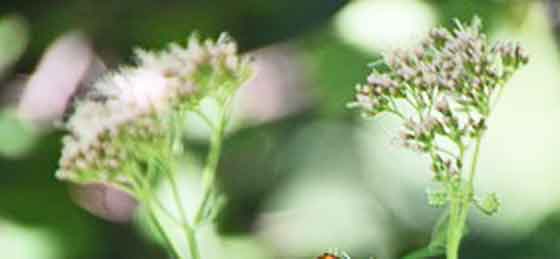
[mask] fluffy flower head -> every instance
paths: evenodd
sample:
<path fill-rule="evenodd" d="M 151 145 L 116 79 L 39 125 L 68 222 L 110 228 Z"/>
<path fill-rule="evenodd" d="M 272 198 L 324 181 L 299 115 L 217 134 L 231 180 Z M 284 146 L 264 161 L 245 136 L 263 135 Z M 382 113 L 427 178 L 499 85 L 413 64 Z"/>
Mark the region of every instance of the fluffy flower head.
<path fill-rule="evenodd" d="M 499 95 L 514 72 L 529 61 L 527 52 L 519 43 L 504 41 L 492 44 L 487 41 L 487 36 L 481 32 L 481 21 L 475 17 L 469 25 L 458 22 L 454 30 L 439 28 L 432 29 L 420 45 L 409 50 L 396 50 L 386 55 L 382 61 L 377 63 L 365 84 L 359 84 L 356 88 L 355 99 L 347 106 L 359 110 L 364 117 L 373 117 L 383 113 L 392 113 L 404 121 L 399 140 L 406 148 L 428 154 L 433 158 L 436 179 L 451 179 L 453 175 L 458 173 L 462 163 L 460 158 L 470 142 L 483 134 L 486 128 L 486 122 Z M 449 146 L 449 141 L 456 146 L 453 150 L 445 150 L 444 146 Z M 408 106 L 413 113 L 405 112 L 402 106 Z"/>
<path fill-rule="evenodd" d="M 152 160 L 163 159 L 170 155 L 172 148 L 172 119 L 175 114 L 197 108 L 198 103 L 205 97 L 224 98 L 232 96 L 237 88 L 248 79 L 252 71 L 248 57 L 238 55 L 236 45 L 229 37 L 222 35 L 218 41 L 207 40 L 203 42 L 195 36 L 191 37 L 187 48 L 173 43 L 164 51 L 152 52 L 141 50 L 136 51 L 137 65 L 120 69 L 103 77 L 94 83 L 89 93 L 75 104 L 75 110 L 64 126 L 69 133 L 63 140 L 64 144 L 58 177 L 80 183 L 93 182 L 108 182 L 118 185 L 124 189 L 131 188 L 136 180 L 134 175 L 139 172 L 148 173 L 147 162 Z"/>

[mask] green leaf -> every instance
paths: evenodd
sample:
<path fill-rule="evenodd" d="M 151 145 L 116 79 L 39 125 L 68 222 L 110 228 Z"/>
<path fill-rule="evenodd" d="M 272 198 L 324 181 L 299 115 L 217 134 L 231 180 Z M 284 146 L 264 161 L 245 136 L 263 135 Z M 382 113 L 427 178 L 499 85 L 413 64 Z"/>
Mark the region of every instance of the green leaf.
<path fill-rule="evenodd" d="M 447 237 L 447 231 L 449 223 L 449 212 L 447 209 L 440 217 L 436 223 L 432 233 L 432 237 L 430 242 L 427 247 L 422 248 L 411 253 L 402 258 L 404 259 L 415 259 L 428 258 L 445 254 L 446 243 Z"/>
<path fill-rule="evenodd" d="M 428 258 L 436 256 L 442 255 L 446 252 L 444 248 L 439 249 L 435 249 L 428 246 L 429 247 L 422 248 L 413 252 L 406 256 L 402 258 L 405 259 L 415 259 Z"/>
<path fill-rule="evenodd" d="M 23 53 L 27 45 L 28 39 L 28 34 L 27 23 L 20 16 L 8 16 L 0 18 L 0 75 L 10 66 L 19 59 L 19 58 Z"/>
<path fill-rule="evenodd" d="M 496 214 L 499 210 L 501 206 L 501 203 L 495 193 L 491 193 L 485 197 L 482 201 L 478 199 L 475 199 L 475 203 L 478 209 L 484 213 L 489 216 Z"/>
<path fill-rule="evenodd" d="M 31 127 L 17 117 L 15 113 L 11 111 L 0 111 L 0 144 L 0 156 L 9 157 L 17 157 L 25 154 L 32 148 L 38 138 L 34 133 Z"/>
<path fill-rule="evenodd" d="M 444 213 L 440 216 L 436 223 L 433 230 L 431 240 L 429 244 L 425 247 L 412 252 L 407 255 L 402 258 L 404 259 L 421 259 L 434 257 L 444 255 L 446 251 L 447 241 L 447 236 L 449 224 L 449 209 L 446 209 Z M 467 235 L 469 231 L 469 227 L 465 224 L 463 231 L 463 237 Z"/>

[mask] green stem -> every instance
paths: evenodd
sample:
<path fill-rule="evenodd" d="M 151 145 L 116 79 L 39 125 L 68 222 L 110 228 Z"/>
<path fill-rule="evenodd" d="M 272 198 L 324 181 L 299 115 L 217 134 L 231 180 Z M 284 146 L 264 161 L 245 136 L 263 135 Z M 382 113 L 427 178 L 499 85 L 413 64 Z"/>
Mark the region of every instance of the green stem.
<path fill-rule="evenodd" d="M 200 117 L 207 125 L 210 129 L 214 129 L 215 128 L 214 125 L 210 119 L 204 113 L 199 110 L 195 110 L 194 113 Z"/>
<path fill-rule="evenodd" d="M 167 233 L 157 214 L 156 209 L 152 206 L 152 202 L 155 202 L 158 207 L 165 213 L 174 221 L 174 218 L 166 209 L 157 198 L 155 194 L 151 190 L 150 182 L 141 175 L 132 173 L 128 175 L 132 182 L 133 188 L 135 191 L 137 199 L 140 200 L 142 204 L 144 204 L 148 214 L 148 218 L 155 229 L 158 233 L 163 239 L 166 250 L 171 254 L 172 258 L 183 259 L 179 251 L 168 232 Z M 153 162 L 149 165 L 149 170 L 148 174 L 154 173 L 155 170 Z M 134 170 L 132 171 L 138 172 L 138 170 Z M 126 169 L 125 172 L 129 172 Z"/>
<path fill-rule="evenodd" d="M 166 166 L 166 163 L 158 163 L 170 183 L 173 197 L 175 205 L 178 210 L 181 221 L 179 225 L 180 225 L 187 242 L 191 259 L 201 259 L 197 240 L 196 239 L 196 234 L 188 220 L 187 211 L 183 205 L 174 171 L 172 169 L 172 165 Z M 182 140 L 181 127 L 182 121 L 185 117 L 185 113 L 182 111 L 174 115 L 173 119 L 174 131 L 172 136 L 171 145 L 172 149 L 176 152 L 182 153 L 183 149 L 182 144 Z M 173 161 L 171 153 L 168 160 L 169 162 Z M 203 119 L 207 119 L 207 117 L 203 117 Z M 208 127 L 212 126 L 210 123 Z"/>
<path fill-rule="evenodd" d="M 446 250 L 447 259 L 459 259 L 459 249 L 470 207 L 474 190 L 474 179 L 476 175 L 476 171 L 480 152 L 481 140 L 481 135 L 476 140 L 476 144 L 470 171 L 469 177 L 466 184 L 465 189 L 454 194 L 451 201 L 451 210 L 447 241 L 447 252 Z"/>
<path fill-rule="evenodd" d="M 178 249 L 175 245 L 170 236 L 169 237 L 160 221 L 154 208 L 151 203 L 154 198 L 153 194 L 149 190 L 149 186 L 146 186 L 143 181 L 139 181 L 133 176 L 131 176 L 132 181 L 137 194 L 136 197 L 144 204 L 146 209 L 148 213 L 148 217 L 151 223 L 160 236 L 162 237 L 167 251 L 171 254 L 173 258 L 182 259 Z"/>
<path fill-rule="evenodd" d="M 178 249 L 175 245 L 170 236 L 167 235 L 167 233 L 158 218 L 155 210 L 151 203 L 153 200 L 157 201 L 157 199 L 150 190 L 149 182 L 148 182 L 140 176 L 132 172 L 139 172 L 135 166 L 131 168 L 126 168 L 122 171 L 128 176 L 131 181 L 132 187 L 134 193 L 134 197 L 138 200 L 144 205 L 146 209 L 148 214 L 148 218 L 153 226 L 157 232 L 163 239 L 165 248 L 168 253 L 170 253 L 172 258 L 183 259 L 180 254 Z"/>
<path fill-rule="evenodd" d="M 467 197 L 464 198 L 471 200 L 474 189 L 474 179 L 476 175 L 476 171 L 479 158 L 480 149 L 481 145 L 481 140 L 482 136 L 480 136 L 476 139 L 476 143 L 475 150 L 473 156 L 473 160 L 471 165 L 471 169 L 467 184 L 467 192 L 466 190 Z"/>
<path fill-rule="evenodd" d="M 198 245 L 196 238 L 196 234 L 193 230 L 188 220 L 187 213 L 186 209 L 184 208 L 180 194 L 178 190 L 177 182 L 175 178 L 174 174 L 175 173 L 164 168 L 165 174 L 168 178 L 169 182 L 170 182 L 173 195 L 176 206 L 179 211 L 179 213 L 182 223 L 182 229 L 189 246 L 189 251 L 192 259 L 200 259 L 200 255 Z"/>
<path fill-rule="evenodd" d="M 149 187 L 145 187 L 145 194 L 141 194 L 148 198 L 144 198 L 145 202 L 152 201 L 155 203 L 157 208 L 174 223 L 180 226 L 181 224 L 173 215 L 163 204 L 156 196 L 151 190 Z M 135 176 L 130 176 L 137 182 L 137 186 L 150 186 L 150 184 L 147 180 L 140 176 L 141 177 Z"/>
<path fill-rule="evenodd" d="M 172 254 L 173 258 L 183 259 L 182 258 L 182 257 L 178 251 L 179 251 L 163 227 L 156 214 L 153 207 L 150 205 L 150 201 L 148 200 L 144 202 L 146 204 L 146 208 L 148 212 L 148 216 L 156 230 L 160 235 L 163 239 L 168 251 Z"/>
<path fill-rule="evenodd" d="M 221 108 L 217 124 L 213 132 L 211 139 L 210 148 L 205 168 L 203 172 L 203 196 L 195 217 L 194 224 L 195 228 L 203 221 L 207 206 L 211 196 L 221 152 L 222 143 L 227 122 L 227 107 L 228 101 L 220 102 Z"/>
<path fill-rule="evenodd" d="M 459 218 L 460 210 L 459 212 L 460 204 L 459 205 L 460 200 L 456 198 L 458 197 L 453 197 L 451 201 L 450 207 L 450 211 L 448 231 L 447 235 L 446 258 L 449 259 L 458 259 L 458 255 L 461 237 L 463 235 L 459 231 Z"/>
<path fill-rule="evenodd" d="M 400 118 L 400 119 L 405 120 L 406 120 L 406 118 L 402 113 L 397 110 L 394 110 L 390 109 L 392 110 L 388 110 L 388 112 L 393 114 Z"/>
<path fill-rule="evenodd" d="M 185 226 L 185 229 L 187 233 L 186 235 L 187 239 L 188 245 L 191 251 L 191 259 L 199 259 L 201 258 L 199 250 L 198 242 L 196 238 L 196 231 L 190 226 Z"/>

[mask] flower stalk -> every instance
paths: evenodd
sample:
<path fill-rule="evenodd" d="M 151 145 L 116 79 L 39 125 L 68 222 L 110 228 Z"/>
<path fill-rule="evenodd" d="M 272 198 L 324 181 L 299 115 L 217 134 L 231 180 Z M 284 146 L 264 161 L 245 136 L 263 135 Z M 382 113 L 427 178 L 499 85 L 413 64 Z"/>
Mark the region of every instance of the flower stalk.
<path fill-rule="evenodd" d="M 420 46 L 407 50 L 397 50 L 385 56 L 384 62 L 376 62 L 366 84 L 357 84 L 355 100 L 347 106 L 359 110 L 364 117 L 374 117 L 384 113 L 392 114 L 403 121 L 398 142 L 407 148 L 430 157 L 434 182 L 440 186 L 440 190 L 428 191 L 429 204 L 436 207 L 447 207 L 448 212 L 445 216 L 445 224 L 438 224 L 435 233 L 442 236 L 435 236 L 427 249 L 431 255 L 446 254 L 448 259 L 458 259 L 461 240 L 465 236 L 466 223 L 470 209 L 473 205 L 489 216 L 496 213 L 500 204 L 495 194 L 491 194 L 482 200 L 476 197 L 474 185 L 483 137 L 487 129 L 487 122 L 493 109 L 503 92 L 506 83 L 519 68 L 527 64 L 529 60 L 527 53 L 519 43 L 509 42 L 488 43 L 486 35 L 481 32 L 481 20 L 475 17 L 469 25 L 456 21 L 456 28 L 450 31 L 444 28 L 436 28 L 431 30 Z M 466 154 L 471 151 L 474 144 L 469 171 L 465 168 Z M 413 112 L 407 113 L 403 106 L 409 106 Z"/>
<path fill-rule="evenodd" d="M 203 194 L 201 202 L 196 212 L 194 223 L 195 227 L 200 225 L 203 221 L 206 213 L 208 212 L 208 208 L 213 192 L 214 192 L 215 180 L 219 163 L 224 135 L 228 120 L 229 100 L 216 100 L 221 108 L 220 109 L 216 125 L 212 132 L 210 146 L 206 161 L 206 165 L 202 174 Z"/>
<path fill-rule="evenodd" d="M 209 212 L 215 213 L 219 209 L 212 197 L 218 197 L 219 191 L 215 187 L 216 175 L 225 131 L 231 108 L 229 104 L 237 89 L 253 75 L 250 59 L 237 53 L 237 45 L 224 33 L 218 40 L 201 40 L 195 35 L 191 37 L 186 48 L 173 43 L 165 50 L 159 52 L 137 51 L 138 65 L 121 69 L 102 78 L 94 84 L 87 95 L 75 103 L 74 111 L 64 126 L 69 133 L 65 136 L 63 152 L 57 177 L 77 184 L 102 183 L 114 186 L 134 196 L 145 209 L 150 222 L 161 237 L 167 251 L 176 259 L 203 259 L 197 240 L 198 226 L 211 220 Z M 186 113 L 193 113 L 201 117 L 212 131 L 208 156 L 202 175 L 203 196 L 193 218 L 189 218 L 180 191 L 183 186 L 176 180 L 175 162 L 185 153 L 182 143 Z M 167 181 L 171 189 L 174 209 L 178 211 L 177 219 L 155 193 L 156 185 L 159 179 Z M 217 100 L 220 112 L 218 120 L 214 122 L 200 110 L 200 104 L 206 100 Z M 182 231 L 182 239 L 176 238 L 164 223 L 164 216 Z M 188 250 L 188 257 L 182 250 L 183 246 Z"/>

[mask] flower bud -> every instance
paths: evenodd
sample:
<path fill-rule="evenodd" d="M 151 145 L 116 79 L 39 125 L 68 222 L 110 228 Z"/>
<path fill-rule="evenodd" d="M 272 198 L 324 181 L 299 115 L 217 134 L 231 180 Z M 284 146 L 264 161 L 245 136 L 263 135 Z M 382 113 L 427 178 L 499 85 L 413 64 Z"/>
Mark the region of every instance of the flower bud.
<path fill-rule="evenodd" d="M 518 58 L 520 63 L 524 65 L 526 65 L 529 61 L 529 56 L 527 51 L 522 46 L 518 44 L 516 48 L 516 55 Z"/>
<path fill-rule="evenodd" d="M 444 207 L 447 203 L 449 200 L 448 195 L 446 191 L 432 191 L 428 190 L 427 192 L 428 200 L 429 205 L 438 208 Z"/>
<path fill-rule="evenodd" d="M 450 115 L 451 110 L 450 107 L 448 100 L 445 98 L 441 98 L 436 104 L 436 110 L 445 115 Z"/>

